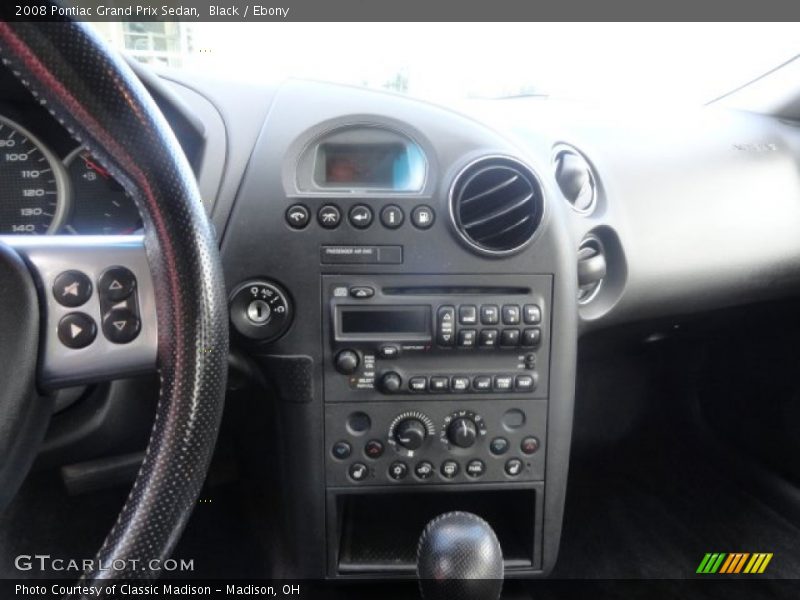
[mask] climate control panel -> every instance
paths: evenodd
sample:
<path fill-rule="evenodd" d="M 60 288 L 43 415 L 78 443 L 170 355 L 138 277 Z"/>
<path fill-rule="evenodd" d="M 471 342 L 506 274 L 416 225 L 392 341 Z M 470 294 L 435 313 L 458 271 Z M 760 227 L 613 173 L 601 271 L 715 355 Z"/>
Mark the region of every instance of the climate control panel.
<path fill-rule="evenodd" d="M 391 403 L 339 403 L 326 405 L 326 475 L 328 487 L 422 485 L 538 481 L 544 478 L 544 448 L 546 441 L 547 401 L 504 398 L 491 401 L 443 401 L 408 410 L 400 410 Z"/>

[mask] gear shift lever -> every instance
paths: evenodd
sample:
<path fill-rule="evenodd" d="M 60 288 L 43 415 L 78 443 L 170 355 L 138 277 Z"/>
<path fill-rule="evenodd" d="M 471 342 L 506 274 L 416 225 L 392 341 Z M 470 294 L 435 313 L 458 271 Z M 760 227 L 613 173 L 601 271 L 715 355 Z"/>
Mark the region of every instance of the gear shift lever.
<path fill-rule="evenodd" d="M 493 529 L 487 522 L 472 513 L 462 512 L 449 512 L 435 518 L 427 524 L 419 540 L 417 554 L 417 572 L 422 595 L 425 600 L 498 600 L 503 585 L 503 561 L 501 548 Z"/>

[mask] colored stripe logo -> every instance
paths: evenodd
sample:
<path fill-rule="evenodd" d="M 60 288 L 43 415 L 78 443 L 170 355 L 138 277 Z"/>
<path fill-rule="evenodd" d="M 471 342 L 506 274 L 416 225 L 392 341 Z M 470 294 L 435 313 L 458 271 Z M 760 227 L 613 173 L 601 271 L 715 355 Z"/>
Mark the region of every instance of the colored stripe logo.
<path fill-rule="evenodd" d="M 773 557 L 773 553 L 706 553 L 696 571 L 699 574 L 760 574 L 765 572 L 767 566 Z"/>

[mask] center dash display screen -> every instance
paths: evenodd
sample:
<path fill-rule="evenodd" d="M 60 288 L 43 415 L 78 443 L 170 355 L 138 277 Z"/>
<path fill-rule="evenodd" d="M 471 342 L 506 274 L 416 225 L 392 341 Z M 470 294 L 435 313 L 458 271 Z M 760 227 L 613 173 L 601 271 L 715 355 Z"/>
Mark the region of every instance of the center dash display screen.
<path fill-rule="evenodd" d="M 325 184 L 339 186 L 353 185 L 369 187 L 392 188 L 397 187 L 399 182 L 408 178 L 408 164 L 405 145 L 397 143 L 369 144 L 346 144 L 328 143 L 321 146 L 324 159 Z"/>
<path fill-rule="evenodd" d="M 413 334 L 426 335 L 430 333 L 429 323 L 430 307 L 424 306 L 414 307 L 404 307 L 368 310 L 356 307 L 350 308 L 341 306 L 340 313 L 341 333 L 346 335 L 361 334 Z"/>

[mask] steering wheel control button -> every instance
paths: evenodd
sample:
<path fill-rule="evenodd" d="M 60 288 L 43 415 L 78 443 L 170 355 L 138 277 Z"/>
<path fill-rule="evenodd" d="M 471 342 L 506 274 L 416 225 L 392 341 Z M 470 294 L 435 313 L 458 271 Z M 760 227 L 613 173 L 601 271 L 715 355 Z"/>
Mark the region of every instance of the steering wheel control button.
<path fill-rule="evenodd" d="M 532 325 L 536 325 L 540 323 L 542 316 L 541 309 L 538 305 L 534 304 L 526 304 L 523 308 L 523 319 L 525 324 Z"/>
<path fill-rule="evenodd" d="M 79 271 L 74 270 L 70 270 L 61 273 L 55 278 L 52 289 L 52 292 L 57 302 L 63 306 L 74 308 L 82 305 L 91 298 L 93 288 L 92 283 L 88 276 Z"/>
<path fill-rule="evenodd" d="M 408 467 L 404 462 L 396 461 L 390 465 L 388 472 L 389 475 L 393 480 L 398 481 L 403 479 L 407 476 L 408 472 Z"/>
<path fill-rule="evenodd" d="M 359 367 L 360 361 L 358 353 L 353 350 L 342 350 L 335 356 L 335 367 L 338 372 L 347 375 L 351 375 L 355 373 Z"/>
<path fill-rule="evenodd" d="M 482 460 L 478 459 L 472 459 L 467 465 L 465 471 L 467 475 L 473 478 L 478 478 L 482 476 L 485 472 L 486 468 L 485 464 Z"/>
<path fill-rule="evenodd" d="M 369 227 L 373 220 L 373 212 L 367 205 L 354 205 L 350 210 L 348 214 L 349 221 L 352 226 L 358 229 L 365 229 Z"/>
<path fill-rule="evenodd" d="M 497 437 L 492 439 L 489 445 L 490 452 L 496 456 L 500 456 L 506 453 L 509 447 L 509 443 L 507 439 L 502 437 Z"/>
<path fill-rule="evenodd" d="M 74 312 L 66 315 L 59 321 L 57 331 L 59 339 L 66 347 L 73 349 L 80 349 L 89 346 L 95 339 L 97 332 L 97 328 L 93 319 L 88 315 L 78 312 Z"/>
<path fill-rule="evenodd" d="M 414 471 L 416 477 L 421 480 L 428 480 L 433 476 L 434 472 L 434 467 L 432 463 L 428 461 L 421 461 L 415 466 Z"/>
<path fill-rule="evenodd" d="M 382 442 L 378 440 L 372 440 L 368 441 L 364 448 L 364 452 L 367 457 L 371 459 L 378 459 L 383 455 L 384 451 L 384 446 Z"/>
<path fill-rule="evenodd" d="M 298 229 L 299 230 L 305 228 L 308 224 L 310 220 L 310 214 L 308 208 L 301 204 L 296 204 L 289 207 L 285 214 L 287 224 L 294 229 Z"/>
<path fill-rule="evenodd" d="M 499 310 L 497 305 L 483 305 L 480 309 L 480 317 L 482 325 L 493 325 L 499 323 Z"/>
<path fill-rule="evenodd" d="M 441 346 L 453 346 L 455 342 L 455 308 L 451 306 L 443 306 L 438 309 L 437 316 L 437 344 Z"/>
<path fill-rule="evenodd" d="M 397 229 L 404 223 L 405 216 L 401 208 L 395 205 L 388 205 L 383 208 L 380 214 L 381 223 L 388 229 Z"/>
<path fill-rule="evenodd" d="M 352 286 L 349 290 L 349 294 L 352 298 L 361 299 L 367 299 L 373 297 L 375 293 L 375 289 L 370 286 Z"/>
<path fill-rule="evenodd" d="M 539 345 L 541 341 L 541 328 L 529 328 L 522 331 L 521 345 L 527 347 L 534 347 Z"/>
<path fill-rule="evenodd" d="M 502 308 L 502 320 L 505 325 L 515 325 L 520 323 L 520 310 L 519 306 L 513 305 L 504 305 Z"/>
<path fill-rule="evenodd" d="M 359 482 L 364 480 L 367 478 L 369 471 L 366 465 L 357 462 L 352 464 L 349 468 L 348 472 L 350 477 L 354 481 Z"/>
<path fill-rule="evenodd" d="M 352 448 L 350 444 L 346 441 L 339 441 L 333 445 L 331 452 L 334 458 L 342 460 L 349 458 L 352 452 Z"/>
<path fill-rule="evenodd" d="M 442 476 L 448 479 L 452 479 L 456 477 L 460 470 L 458 462 L 454 460 L 446 460 L 441 464 L 440 471 Z"/>
<path fill-rule="evenodd" d="M 317 217 L 319 223 L 323 228 L 332 229 L 338 227 L 341 221 L 341 213 L 337 206 L 331 205 L 325 205 L 319 209 Z"/>
<path fill-rule="evenodd" d="M 539 449 L 540 445 L 538 438 L 531 436 L 527 436 L 521 441 L 520 448 L 523 453 L 527 455 L 532 455 Z"/>
<path fill-rule="evenodd" d="M 250 339 L 267 342 L 273 341 L 285 333 L 291 323 L 292 313 L 292 307 L 287 294 L 281 287 L 274 283 L 261 280 L 252 280 L 239 285 L 230 296 L 230 316 L 232 324 L 238 333 Z"/>
<path fill-rule="evenodd" d="M 141 326 L 141 322 L 138 316 L 129 310 L 123 309 L 116 309 L 108 312 L 103 316 L 102 323 L 103 332 L 106 338 L 113 343 L 122 344 L 128 343 L 132 341 L 138 336 Z"/>
<path fill-rule="evenodd" d="M 521 460 L 517 458 L 510 458 L 505 464 L 505 471 L 508 476 L 515 477 L 520 475 L 523 469 L 523 464 Z"/>
<path fill-rule="evenodd" d="M 115 266 L 104 271 L 101 275 L 98 282 L 98 292 L 101 297 L 112 302 L 118 302 L 127 298 L 132 294 L 136 287 L 136 279 L 134 274 L 127 268 L 120 266 Z"/>
<path fill-rule="evenodd" d="M 434 224 L 435 218 L 435 213 L 431 207 L 425 205 L 421 205 L 414 208 L 411 214 L 411 222 L 416 228 L 424 230 L 429 229 Z"/>

